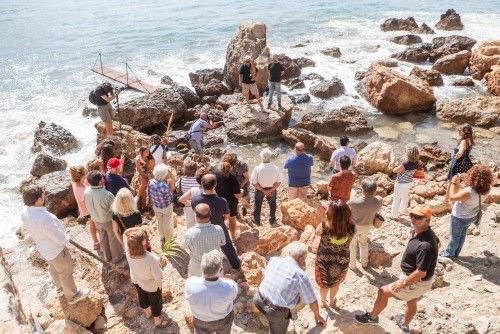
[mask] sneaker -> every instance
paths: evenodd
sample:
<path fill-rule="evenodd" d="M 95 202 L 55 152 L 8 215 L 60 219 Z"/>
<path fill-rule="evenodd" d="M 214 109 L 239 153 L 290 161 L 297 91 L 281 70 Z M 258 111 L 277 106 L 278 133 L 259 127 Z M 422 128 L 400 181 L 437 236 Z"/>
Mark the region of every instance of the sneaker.
<path fill-rule="evenodd" d="M 70 305 L 71 304 L 74 304 L 88 297 L 90 293 L 90 290 L 88 289 L 79 289 L 77 293 L 72 299 L 68 301 Z"/>
<path fill-rule="evenodd" d="M 411 333 L 411 330 L 410 330 L 408 325 L 406 325 L 403 323 L 404 317 L 403 315 L 399 314 L 395 316 L 395 321 L 396 323 L 402 331 L 402 333 L 409 334 Z"/>
<path fill-rule="evenodd" d="M 374 319 L 370 316 L 369 312 L 365 312 L 364 314 L 359 315 L 355 315 L 355 317 L 356 321 L 362 324 L 378 324 L 378 317 Z"/>

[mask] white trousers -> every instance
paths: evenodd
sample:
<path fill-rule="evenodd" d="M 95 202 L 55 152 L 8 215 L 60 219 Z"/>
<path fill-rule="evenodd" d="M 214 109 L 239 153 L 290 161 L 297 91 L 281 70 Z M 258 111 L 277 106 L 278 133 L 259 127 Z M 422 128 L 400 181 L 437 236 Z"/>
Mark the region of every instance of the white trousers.
<path fill-rule="evenodd" d="M 404 214 L 407 209 L 409 201 L 409 194 L 412 184 L 413 183 L 401 183 L 395 182 L 394 188 L 392 208 L 391 211 L 392 218 L 398 218 L 400 214 Z"/>

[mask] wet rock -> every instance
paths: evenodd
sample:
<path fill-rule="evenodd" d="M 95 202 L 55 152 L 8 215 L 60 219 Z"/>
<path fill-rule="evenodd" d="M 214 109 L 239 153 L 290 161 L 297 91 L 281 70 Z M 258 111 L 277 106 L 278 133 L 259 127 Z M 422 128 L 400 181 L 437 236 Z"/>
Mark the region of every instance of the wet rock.
<path fill-rule="evenodd" d="M 389 40 L 392 42 L 398 44 L 407 45 L 419 43 L 422 43 L 422 39 L 420 36 L 411 34 L 405 34 L 407 35 L 402 35 L 393 37 Z"/>
<path fill-rule="evenodd" d="M 309 102 L 310 101 L 310 97 L 308 93 L 303 93 L 305 94 L 296 94 L 290 97 L 296 104 L 305 103 Z"/>
<path fill-rule="evenodd" d="M 265 225 L 257 229 L 245 231 L 246 232 L 241 233 L 239 238 L 234 241 L 239 255 L 248 252 L 255 252 L 261 255 L 265 256 L 280 250 L 291 242 L 298 240 L 298 234 L 297 230 L 287 225 L 282 225 L 275 227 Z"/>
<path fill-rule="evenodd" d="M 97 109 L 98 108 L 89 107 L 85 107 L 82 111 L 82 116 L 85 117 L 91 118 L 95 118 L 99 116 Z"/>
<path fill-rule="evenodd" d="M 255 60 L 258 71 L 257 76 L 255 79 L 260 92 L 267 86 L 268 78 L 268 72 L 267 68 L 269 61 L 269 49 L 266 40 L 266 25 L 261 22 L 242 22 L 239 25 L 235 35 L 231 39 L 227 48 L 226 55 L 226 60 L 224 70 L 224 81 L 230 90 L 239 89 L 239 76 L 240 68 L 244 61 L 245 55 L 250 55 Z"/>
<path fill-rule="evenodd" d="M 460 15 L 453 9 L 448 9 L 445 13 L 441 15 L 440 21 L 435 25 L 436 28 L 440 30 L 448 30 L 446 31 L 455 30 L 462 30 L 464 27 L 461 21 Z"/>
<path fill-rule="evenodd" d="M 267 260 L 262 256 L 254 252 L 248 252 L 240 255 L 241 264 L 241 268 L 249 285 L 259 285 L 263 279 L 263 271 L 267 265 Z"/>
<path fill-rule="evenodd" d="M 46 174 L 56 171 L 60 171 L 65 170 L 67 166 L 67 161 L 53 157 L 47 154 L 41 153 L 36 157 L 31 170 L 30 174 L 37 177 L 40 177 Z"/>
<path fill-rule="evenodd" d="M 305 85 L 303 79 L 297 77 L 293 77 L 295 78 L 285 79 L 282 82 L 282 84 L 286 86 L 291 90 L 305 88 Z"/>
<path fill-rule="evenodd" d="M 282 79 L 286 79 L 295 78 L 301 75 L 301 67 L 289 57 L 284 54 L 279 54 L 281 55 L 278 55 L 279 62 L 281 62 L 285 69 L 283 75 L 282 74 Z"/>
<path fill-rule="evenodd" d="M 437 37 L 432 40 L 432 47 L 430 51 L 429 60 L 432 62 L 434 62 L 440 58 L 449 55 L 462 51 L 471 51 L 472 47 L 476 44 L 476 40 L 465 36 L 455 35 L 450 35 L 452 36 Z"/>
<path fill-rule="evenodd" d="M 371 175 L 380 172 L 385 173 L 390 173 L 395 166 L 395 158 L 393 149 L 391 145 L 381 142 L 376 141 L 368 145 L 359 152 L 355 170 L 361 174 Z"/>
<path fill-rule="evenodd" d="M 223 80 L 224 79 L 223 70 L 219 68 L 213 69 L 207 69 L 199 70 L 189 74 L 190 81 L 198 96 L 202 98 L 206 96 L 218 96 L 224 94 L 229 94 L 230 90 L 224 85 Z"/>
<path fill-rule="evenodd" d="M 485 74 L 484 78 L 486 79 L 488 90 L 491 94 L 498 96 L 500 96 L 500 65 L 496 65 L 495 65 L 491 67 L 492 71 L 488 73 Z M 500 64 L 500 60 L 499 63 Z"/>
<path fill-rule="evenodd" d="M 224 124 L 229 138 L 234 141 L 242 143 L 265 142 L 279 138 L 281 135 L 281 130 L 288 125 L 293 107 L 290 99 L 286 96 L 282 96 L 282 105 L 283 109 L 280 111 L 264 108 L 263 104 L 248 104 L 232 105 L 224 114 Z"/>
<path fill-rule="evenodd" d="M 404 51 L 393 54 L 392 57 L 403 61 L 415 63 L 421 63 L 426 62 L 430 55 L 429 51 L 421 47 L 410 47 L 404 50 Z"/>
<path fill-rule="evenodd" d="M 330 56 L 336 58 L 340 58 L 342 54 L 341 53 L 340 49 L 337 47 L 333 47 L 321 51 L 321 53 L 327 56 Z"/>
<path fill-rule="evenodd" d="M 55 290 L 53 289 L 46 298 L 45 306 L 50 312 L 53 318 L 57 320 L 60 319 L 68 319 L 79 325 L 85 327 L 89 327 L 97 318 L 101 314 L 103 306 L 103 297 L 94 291 L 91 291 L 89 297 L 82 300 L 77 303 L 72 305 L 67 302 L 65 297 L 57 297 Z"/>
<path fill-rule="evenodd" d="M 312 60 L 308 58 L 304 57 L 300 57 L 298 58 L 294 58 L 293 61 L 295 63 L 301 68 L 310 67 L 315 67 L 315 62 Z"/>
<path fill-rule="evenodd" d="M 461 78 L 453 81 L 451 84 L 453 86 L 471 87 L 475 85 L 473 79 L 472 79 L 468 77 L 464 77 L 466 78 Z"/>
<path fill-rule="evenodd" d="M 410 76 L 417 77 L 425 81 L 431 86 L 441 86 L 443 85 L 443 81 L 442 76 L 440 72 L 435 70 L 429 70 L 423 69 L 419 67 L 415 67 L 410 71 Z"/>
<path fill-rule="evenodd" d="M 149 146 L 149 136 L 139 131 L 134 130 L 131 126 L 125 125 L 120 126 L 119 122 L 113 121 L 113 127 L 115 135 L 120 139 L 115 140 L 115 147 L 118 155 L 124 154 L 126 158 L 133 159 L 136 157 L 138 149 L 142 146 Z M 99 143 L 104 140 L 106 134 L 104 122 L 100 122 L 95 125 L 97 132 L 97 142 Z"/>
<path fill-rule="evenodd" d="M 162 84 L 172 86 L 176 85 L 175 81 L 170 77 L 170 76 L 166 75 L 162 77 L 160 81 L 161 83 Z"/>
<path fill-rule="evenodd" d="M 181 95 L 176 89 L 170 87 L 156 90 L 154 93 L 140 97 L 131 101 L 124 103 L 120 108 L 120 113 L 115 115 L 115 119 L 138 130 L 143 130 L 156 125 L 167 123 L 173 113 L 173 122 L 183 119 L 186 113 L 188 108 Z"/>
<path fill-rule="evenodd" d="M 360 134 L 368 132 L 373 129 L 368 123 L 363 115 L 362 111 L 358 107 L 352 106 L 346 106 L 339 109 L 330 109 L 324 103 L 316 106 L 312 106 L 308 108 L 306 113 L 299 122 L 297 122 L 296 127 L 306 129 L 314 132 L 315 133 L 330 133 L 333 131 L 352 134 Z"/>
<path fill-rule="evenodd" d="M 413 30 L 414 33 L 421 34 L 435 34 L 434 30 L 427 25 L 426 23 L 422 23 L 422 25 L 418 28 Z"/>
<path fill-rule="evenodd" d="M 385 113 L 392 114 L 401 114 L 411 112 L 421 112 L 430 110 L 435 103 L 436 99 L 431 88 L 428 83 L 418 78 L 410 77 L 400 74 L 389 68 L 378 65 L 371 65 L 366 76 L 360 83 L 363 88 L 360 92 L 367 101 L 373 106 Z"/>
<path fill-rule="evenodd" d="M 375 64 L 377 64 L 383 66 L 392 68 L 397 67 L 398 67 L 398 62 L 394 60 L 386 59 L 388 60 L 380 60 L 375 62 Z"/>
<path fill-rule="evenodd" d="M 298 141 L 303 142 L 306 147 L 306 150 L 312 153 L 318 154 L 321 160 L 329 161 L 332 153 L 335 148 L 332 138 L 326 138 L 320 137 L 311 131 L 295 127 L 282 130 L 282 135 L 283 139 L 292 145 L 295 145 Z"/>
<path fill-rule="evenodd" d="M 500 114 L 500 97 L 488 96 L 477 96 L 475 97 L 468 97 L 450 101 L 438 101 L 436 104 L 436 114 L 439 119 L 446 121 L 452 121 L 458 123 L 467 123 L 483 127 L 489 127 L 495 124 Z"/>
<path fill-rule="evenodd" d="M 22 191 L 31 185 L 39 185 L 45 187 L 45 205 L 48 211 L 54 214 L 59 218 L 63 218 L 69 214 L 76 213 L 76 201 L 72 190 L 70 177 L 66 171 L 57 171 L 47 174 L 46 174 L 39 178 L 30 178 L 27 182 L 23 182 L 20 188 L 21 193 Z"/>
<path fill-rule="evenodd" d="M 469 67 L 471 74 L 473 78 L 478 80 L 482 79 L 485 74 L 491 71 L 491 67 L 500 63 L 500 40 L 489 40 L 481 43 L 473 52 L 470 60 Z"/>
<path fill-rule="evenodd" d="M 324 77 L 317 73 L 312 72 L 312 73 L 307 74 L 304 76 L 304 80 L 324 80 Z"/>
<path fill-rule="evenodd" d="M 359 80 L 357 81 L 364 79 L 367 73 L 367 71 L 356 71 L 355 76 L 355 80 Z"/>
<path fill-rule="evenodd" d="M 46 329 L 44 333 L 47 334 L 90 334 L 92 333 L 83 327 L 70 320 L 66 319 L 60 319 L 62 320 L 57 320 L 55 321 Z"/>
<path fill-rule="evenodd" d="M 322 220 L 326 218 L 326 212 L 319 201 L 308 199 L 304 201 L 298 198 L 285 202 L 283 202 L 280 207 L 283 216 L 282 219 L 282 223 L 293 227 L 300 230 L 304 230 L 306 225 L 312 225 L 315 229 L 320 224 Z"/>
<path fill-rule="evenodd" d="M 441 72 L 441 73 L 450 75 L 455 74 L 462 74 L 468 66 L 471 56 L 471 52 L 465 50 L 449 55 L 440 58 L 433 64 L 432 69 Z"/>
<path fill-rule="evenodd" d="M 178 93 L 179 93 L 182 99 L 188 108 L 191 108 L 201 103 L 202 103 L 202 101 L 198 95 L 190 89 L 188 88 L 189 87 L 176 85 L 172 88 Z"/>
<path fill-rule="evenodd" d="M 388 19 L 381 24 L 380 27 L 382 31 L 401 31 L 399 30 L 408 31 L 412 31 L 416 29 L 418 29 L 418 25 L 413 17 L 409 17 L 406 19 L 402 19 L 392 18 Z"/>
<path fill-rule="evenodd" d="M 310 94 L 316 97 L 323 98 L 323 99 L 343 94 L 345 91 L 344 85 L 341 80 L 337 78 L 332 78 L 334 79 L 320 81 L 320 82 L 310 87 Z"/>
<path fill-rule="evenodd" d="M 41 152 L 43 148 L 44 148 L 53 153 L 59 155 L 65 154 L 74 150 L 78 147 L 78 141 L 68 130 L 52 122 L 48 123 L 40 120 L 34 134 L 34 141 L 31 150 L 35 153 Z"/>

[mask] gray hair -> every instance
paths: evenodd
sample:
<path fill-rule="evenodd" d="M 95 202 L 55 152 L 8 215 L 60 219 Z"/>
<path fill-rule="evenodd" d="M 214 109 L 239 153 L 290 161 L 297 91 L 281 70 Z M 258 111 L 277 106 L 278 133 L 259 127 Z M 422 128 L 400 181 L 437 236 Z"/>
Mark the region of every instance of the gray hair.
<path fill-rule="evenodd" d="M 308 248 L 306 244 L 302 242 L 298 241 L 294 241 L 285 247 L 282 254 L 286 256 L 290 256 L 295 258 L 302 257 L 306 257 L 308 252 Z"/>
<path fill-rule="evenodd" d="M 164 164 L 158 164 L 160 165 L 156 165 L 153 170 L 153 175 L 154 179 L 161 182 L 166 181 L 166 180 L 169 170 L 168 166 L 167 166 Z"/>
<path fill-rule="evenodd" d="M 362 182 L 361 184 L 363 191 L 366 195 L 374 195 L 377 189 L 377 184 L 375 180 L 370 178 L 365 178 Z"/>
<path fill-rule="evenodd" d="M 260 152 L 260 156 L 263 162 L 270 162 L 273 155 L 273 153 L 270 149 L 266 147 Z"/>
<path fill-rule="evenodd" d="M 202 255 L 201 264 L 201 270 L 203 274 L 204 278 L 211 278 L 218 277 L 219 273 L 222 268 L 224 255 L 220 250 L 213 250 L 209 252 Z"/>

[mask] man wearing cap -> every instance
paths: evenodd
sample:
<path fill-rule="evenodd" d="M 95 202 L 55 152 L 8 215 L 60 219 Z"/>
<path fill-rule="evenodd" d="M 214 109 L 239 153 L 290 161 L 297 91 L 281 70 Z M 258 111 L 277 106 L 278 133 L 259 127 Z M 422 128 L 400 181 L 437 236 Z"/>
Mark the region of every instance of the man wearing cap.
<path fill-rule="evenodd" d="M 384 310 L 387 305 L 389 298 L 394 297 L 401 300 L 406 301 L 406 305 L 404 315 L 395 315 L 395 321 L 404 333 L 410 333 L 409 324 L 416 313 L 417 309 L 417 299 L 430 290 L 432 286 L 434 272 L 438 256 L 438 248 L 439 240 L 433 231 L 430 227 L 430 222 L 432 215 L 431 209 L 424 205 L 419 205 L 410 212 L 411 222 L 414 227 L 414 235 L 409 241 L 401 262 L 402 273 L 399 280 L 388 285 L 381 287 L 378 291 L 378 295 L 371 312 L 355 316 L 356 320 L 363 324 L 378 324 L 378 315 Z"/>
<path fill-rule="evenodd" d="M 121 188 L 128 188 L 133 194 L 133 191 L 126 180 L 122 176 L 118 174 L 121 164 L 122 166 L 122 160 L 115 158 L 110 158 L 107 163 L 107 172 L 105 175 L 105 188 L 115 196 Z"/>

